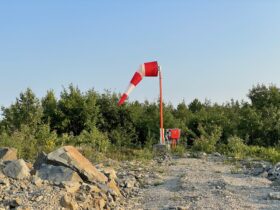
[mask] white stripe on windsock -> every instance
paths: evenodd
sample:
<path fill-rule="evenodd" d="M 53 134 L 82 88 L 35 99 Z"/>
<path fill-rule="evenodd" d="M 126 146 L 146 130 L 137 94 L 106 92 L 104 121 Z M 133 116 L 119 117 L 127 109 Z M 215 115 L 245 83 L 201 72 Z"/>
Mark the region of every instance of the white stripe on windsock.
<path fill-rule="evenodd" d="M 145 66 L 144 65 L 140 65 L 140 66 L 137 72 L 141 75 L 142 79 L 145 75 Z"/>
<path fill-rule="evenodd" d="M 131 83 L 130 83 L 125 93 L 128 97 L 133 90 L 134 90 L 135 86 Z"/>

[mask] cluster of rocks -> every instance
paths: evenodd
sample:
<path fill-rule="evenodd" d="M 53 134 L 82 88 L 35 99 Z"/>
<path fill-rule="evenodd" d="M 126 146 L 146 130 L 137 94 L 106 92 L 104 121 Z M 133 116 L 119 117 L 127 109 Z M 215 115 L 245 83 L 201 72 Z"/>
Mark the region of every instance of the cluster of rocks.
<path fill-rule="evenodd" d="M 268 199 L 275 200 L 280 200 L 280 162 L 274 165 L 269 162 L 261 160 L 257 160 L 247 159 L 241 161 L 242 169 L 241 171 L 246 174 L 260 177 L 265 178 L 266 178 L 271 181 L 272 181 L 272 189 L 274 189 L 274 192 L 270 192 L 268 195 Z"/>
<path fill-rule="evenodd" d="M 98 169 L 75 148 L 71 146 L 65 146 L 48 154 L 40 154 L 34 164 L 27 163 L 22 159 L 17 159 L 17 153 L 15 149 L 9 148 L 4 148 L 0 149 L 0 209 L 67 209 L 124 209 L 125 204 L 125 200 L 123 196 L 127 196 L 127 192 L 125 189 L 135 186 L 135 182 L 129 181 L 119 180 L 114 169 L 110 168 L 102 168 Z"/>
<path fill-rule="evenodd" d="M 164 179 L 163 174 L 166 170 L 167 166 L 173 163 L 171 161 L 171 156 L 165 155 L 163 156 L 154 158 L 154 159 L 147 162 L 137 161 L 124 161 L 120 163 L 117 174 L 121 189 L 124 196 L 126 200 L 125 209 L 135 209 L 135 205 L 138 206 L 136 209 L 142 209 L 141 203 L 146 202 L 145 197 L 145 192 L 150 189 L 163 184 L 165 180 Z"/>
<path fill-rule="evenodd" d="M 248 159 L 249 160 L 245 160 L 241 161 L 242 167 L 243 165 L 243 170 L 246 174 L 250 174 L 254 176 L 258 176 L 262 177 L 267 178 L 272 181 L 279 182 L 280 184 L 280 162 L 274 165 L 273 166 L 270 162 L 264 161 L 256 161 Z"/>

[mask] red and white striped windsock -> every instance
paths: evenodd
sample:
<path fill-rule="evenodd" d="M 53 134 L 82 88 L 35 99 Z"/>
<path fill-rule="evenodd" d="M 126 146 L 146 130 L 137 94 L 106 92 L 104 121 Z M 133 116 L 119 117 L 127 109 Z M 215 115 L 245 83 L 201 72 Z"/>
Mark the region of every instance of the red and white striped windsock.
<path fill-rule="evenodd" d="M 158 76 L 159 68 L 157 61 L 152 61 L 154 62 L 150 62 L 142 64 L 137 72 L 136 72 L 131 80 L 129 85 L 126 91 L 122 96 L 118 104 L 119 106 L 123 104 L 133 90 L 139 83 L 143 78 L 144 77 L 156 77 Z"/>

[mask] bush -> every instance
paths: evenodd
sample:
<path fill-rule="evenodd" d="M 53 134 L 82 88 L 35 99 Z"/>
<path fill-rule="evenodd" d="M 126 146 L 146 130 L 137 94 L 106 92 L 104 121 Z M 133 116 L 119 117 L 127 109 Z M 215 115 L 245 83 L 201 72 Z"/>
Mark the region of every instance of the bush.
<path fill-rule="evenodd" d="M 269 148 L 258 146 L 250 146 L 246 145 L 242 139 L 238 137 L 235 136 L 228 139 L 228 143 L 219 145 L 218 150 L 221 153 L 235 158 L 236 159 L 243 159 L 247 157 L 251 157 L 252 158 L 266 160 L 275 163 L 280 161 L 280 150 L 275 148 Z"/>
<path fill-rule="evenodd" d="M 74 139 L 74 144 L 77 145 L 81 146 L 82 145 L 86 145 L 92 148 L 96 151 L 101 152 L 106 152 L 110 144 L 109 139 L 106 133 L 103 133 L 99 131 L 95 126 L 90 132 L 84 130 L 80 135 L 75 138 Z"/>
<path fill-rule="evenodd" d="M 236 137 L 231 137 L 228 139 L 228 143 L 227 145 L 223 147 L 221 146 L 220 148 L 220 152 L 226 155 L 231 156 L 237 159 L 241 159 L 247 156 L 247 154 L 248 146 L 245 145 L 243 140 L 241 138 L 234 136 Z"/>
<path fill-rule="evenodd" d="M 263 159 L 269 161 L 273 163 L 276 163 L 280 161 L 280 150 L 278 150 L 275 148 L 270 148 L 272 147 L 267 148 L 258 146 L 248 146 L 247 149 L 248 156 L 254 157 L 258 159 Z"/>
<path fill-rule="evenodd" d="M 37 142 L 34 136 L 30 134 L 28 127 L 26 127 L 21 131 L 16 131 L 9 135 L 6 134 L 8 133 L 2 133 L 0 137 L 0 146 L 11 147 L 16 148 L 17 150 L 18 156 L 19 158 L 23 158 L 27 160 L 34 160 L 39 151 L 37 149 Z"/>
<path fill-rule="evenodd" d="M 206 132 L 204 128 L 202 126 L 198 126 L 200 127 L 198 128 L 201 135 L 196 139 L 192 148 L 195 151 L 202 151 L 207 153 L 211 153 L 215 151 L 216 151 L 216 145 L 220 138 L 222 133 L 222 131 L 220 127 L 214 126 L 212 130 L 211 129 L 210 134 Z"/>

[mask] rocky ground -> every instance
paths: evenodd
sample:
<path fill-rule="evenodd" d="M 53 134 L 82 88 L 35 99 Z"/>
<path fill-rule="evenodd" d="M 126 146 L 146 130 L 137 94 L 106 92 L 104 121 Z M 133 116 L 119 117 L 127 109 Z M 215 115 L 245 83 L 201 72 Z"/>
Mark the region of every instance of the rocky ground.
<path fill-rule="evenodd" d="M 20 209 L 24 210 L 39 209 L 122 209 L 129 209 L 133 210 L 142 209 L 221 209 L 280 209 L 280 163 L 273 166 L 266 162 L 249 160 L 233 163 L 219 154 L 208 155 L 200 153 L 193 156 L 186 154 L 184 158 L 173 157 L 165 155 L 153 160 L 144 162 L 134 161 L 126 161 L 120 162 L 112 160 L 108 160 L 98 165 L 93 165 L 72 147 L 63 147 L 49 154 L 39 156 L 34 165 L 27 163 L 23 160 L 18 160 L 14 150 L 0 149 L 0 210 L 9 209 Z"/>
<path fill-rule="evenodd" d="M 225 163 L 226 159 L 218 154 L 195 158 L 188 157 L 184 158 L 176 158 L 163 164 L 157 164 L 150 166 L 150 170 L 142 174 L 149 179 L 142 187 L 137 196 L 131 198 L 127 207 L 127 209 L 214 209 L 280 209 L 280 186 L 277 181 L 280 170 L 280 164 L 273 167 L 268 163 L 249 160 L 233 164 Z M 135 175 L 141 176 L 139 170 Z"/>

